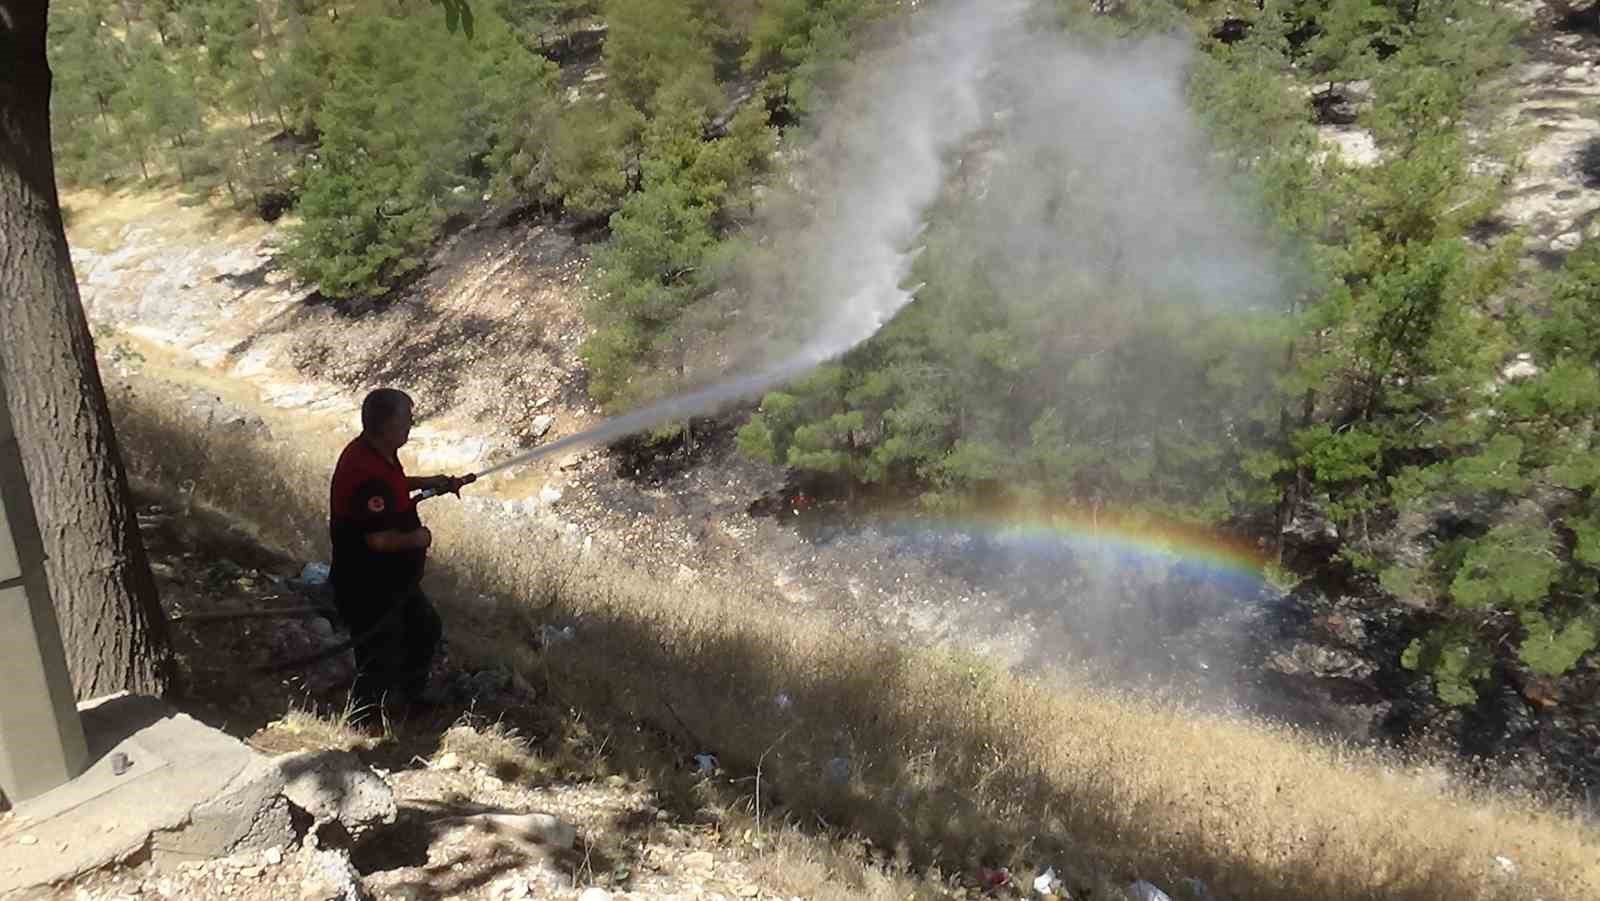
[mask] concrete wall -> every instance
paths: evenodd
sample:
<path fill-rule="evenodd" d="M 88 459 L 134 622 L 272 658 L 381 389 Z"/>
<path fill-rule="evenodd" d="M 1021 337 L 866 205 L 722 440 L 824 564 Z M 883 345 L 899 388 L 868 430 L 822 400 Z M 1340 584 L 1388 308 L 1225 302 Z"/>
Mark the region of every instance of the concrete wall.
<path fill-rule="evenodd" d="M 86 748 L 56 617 L 43 565 L 45 555 L 11 421 L 4 384 L 0 379 L 0 793 L 13 804 L 46 792 L 76 777 L 86 765 Z"/>

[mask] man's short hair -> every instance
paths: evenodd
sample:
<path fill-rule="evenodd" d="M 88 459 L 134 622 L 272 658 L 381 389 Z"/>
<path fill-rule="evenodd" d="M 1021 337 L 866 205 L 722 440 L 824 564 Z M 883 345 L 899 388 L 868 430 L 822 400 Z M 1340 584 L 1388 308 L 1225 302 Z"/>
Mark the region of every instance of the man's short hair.
<path fill-rule="evenodd" d="M 365 397 L 361 409 L 361 420 L 363 430 L 370 433 L 381 429 L 403 410 L 413 407 L 413 401 L 405 392 L 391 388 L 380 388 L 372 391 Z"/>

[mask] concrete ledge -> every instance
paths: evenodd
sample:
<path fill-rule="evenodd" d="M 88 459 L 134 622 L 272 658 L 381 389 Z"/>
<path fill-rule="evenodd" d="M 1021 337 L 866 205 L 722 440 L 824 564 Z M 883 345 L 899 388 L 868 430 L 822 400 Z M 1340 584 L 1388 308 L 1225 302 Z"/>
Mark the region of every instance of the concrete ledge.
<path fill-rule="evenodd" d="M 268 760 L 236 739 L 175 711 L 156 699 L 122 694 L 87 702 L 80 708 L 91 764 L 81 776 L 51 791 L 17 805 L 0 827 L 0 897 L 71 878 L 126 859 L 147 848 L 175 859 L 218 856 L 250 848 L 286 844 L 293 838 L 281 772 Z"/>

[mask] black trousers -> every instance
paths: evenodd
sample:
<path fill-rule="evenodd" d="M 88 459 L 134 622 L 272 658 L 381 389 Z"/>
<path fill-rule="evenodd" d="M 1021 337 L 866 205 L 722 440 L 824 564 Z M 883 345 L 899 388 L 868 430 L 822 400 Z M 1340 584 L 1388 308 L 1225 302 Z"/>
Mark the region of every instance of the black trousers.
<path fill-rule="evenodd" d="M 343 589 L 336 593 L 336 601 L 355 642 L 353 652 L 357 669 L 351 698 L 357 707 L 375 707 L 387 700 L 415 699 L 421 696 L 442 635 L 442 623 L 432 604 L 417 586 L 391 593 Z"/>

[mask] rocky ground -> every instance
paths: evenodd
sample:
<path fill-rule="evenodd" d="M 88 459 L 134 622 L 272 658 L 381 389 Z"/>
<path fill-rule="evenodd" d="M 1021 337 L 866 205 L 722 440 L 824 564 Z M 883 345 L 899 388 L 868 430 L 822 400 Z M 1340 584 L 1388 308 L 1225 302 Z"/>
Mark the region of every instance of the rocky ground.
<path fill-rule="evenodd" d="M 1593 11 L 1579 12 L 1564 3 L 1521 2 L 1515 5 L 1533 25 L 1521 45 L 1524 59 L 1500 87 L 1512 97 L 1496 127 L 1525 136 L 1527 146 L 1510 186 L 1510 194 L 1491 230 L 1522 229 L 1528 238 L 1529 263 L 1554 268 L 1588 236 L 1593 236 L 1595 215 L 1600 208 L 1600 127 L 1595 104 L 1600 98 L 1600 74 L 1595 55 L 1600 49 L 1600 16 Z"/>

